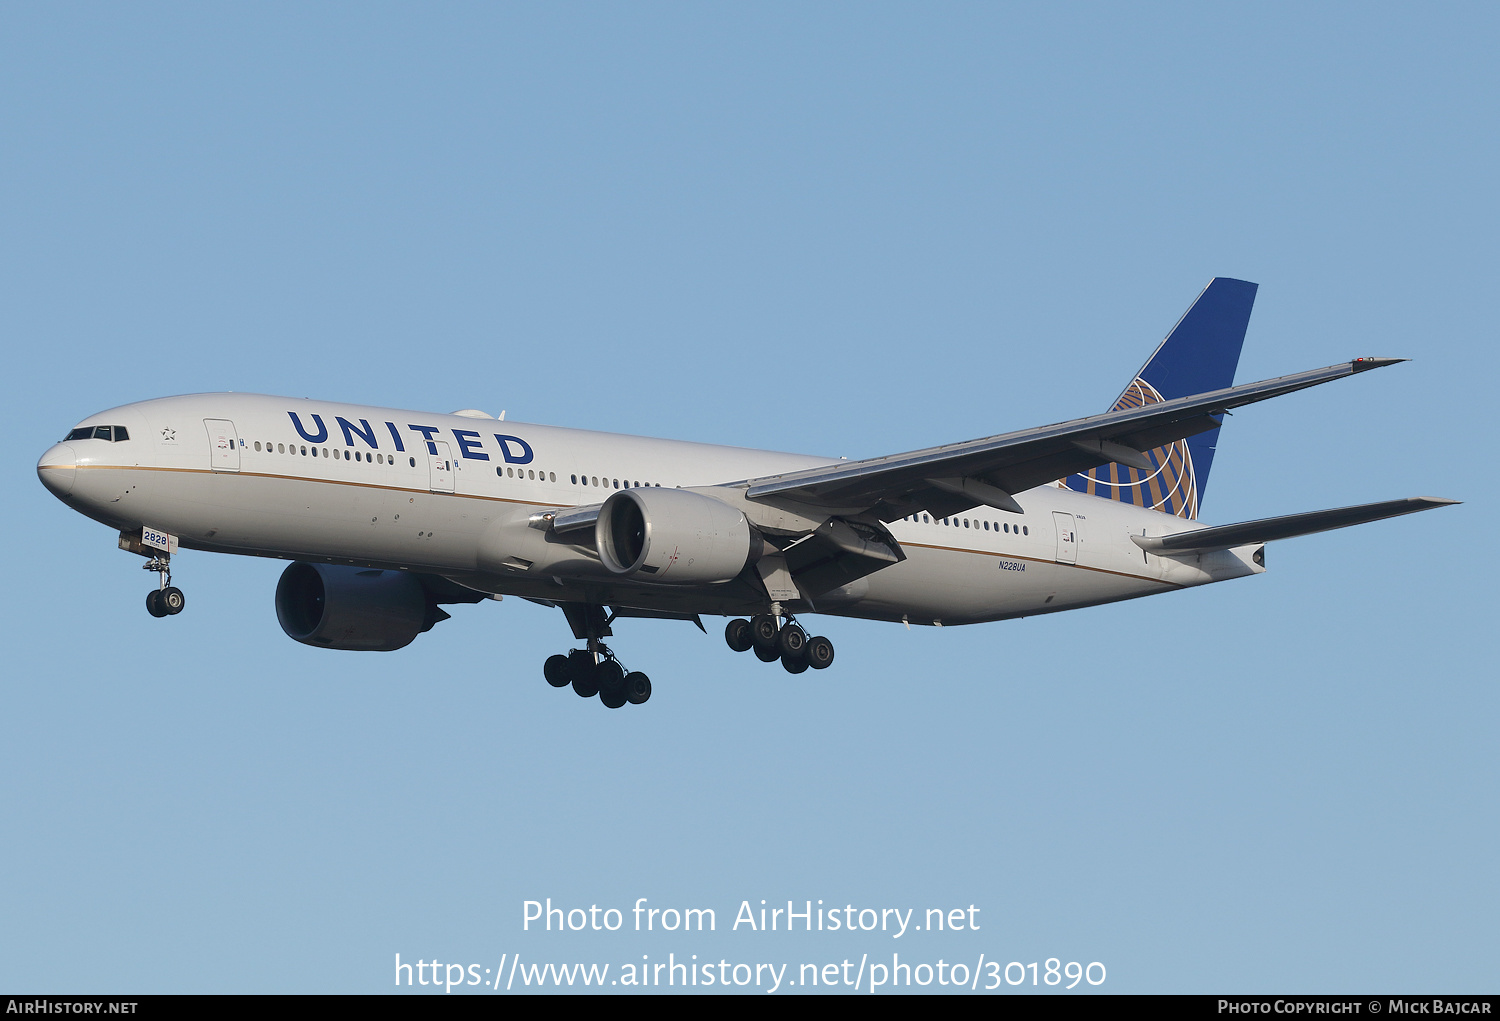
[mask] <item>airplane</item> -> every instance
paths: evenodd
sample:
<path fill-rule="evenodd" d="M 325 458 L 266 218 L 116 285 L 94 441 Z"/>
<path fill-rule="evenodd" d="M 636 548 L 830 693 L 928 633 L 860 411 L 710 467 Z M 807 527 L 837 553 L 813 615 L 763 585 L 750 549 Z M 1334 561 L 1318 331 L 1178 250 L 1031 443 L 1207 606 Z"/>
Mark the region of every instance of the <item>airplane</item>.
<path fill-rule="evenodd" d="M 118 548 L 143 556 L 159 579 L 145 602 L 155 618 L 181 613 L 186 598 L 171 580 L 171 556 L 181 548 L 292 560 L 275 587 L 275 610 L 285 634 L 304 645 L 335 650 L 396 651 L 450 615 L 441 606 L 514 596 L 562 610 L 580 648 L 548 658 L 542 671 L 547 682 L 614 708 L 647 702 L 653 689 L 646 673 L 627 670 L 604 641 L 620 618 L 664 618 L 702 624 L 703 614 L 727 616 L 726 644 L 795 674 L 832 664 L 834 645 L 800 623 L 814 613 L 937 627 L 992 622 L 1095 605 L 1263 573 L 1267 542 L 1454 504 L 1454 500 L 1418 497 L 1213 526 L 1197 520 L 1224 415 L 1240 407 L 1406 360 L 1369 357 L 1235 387 L 1233 380 L 1258 284 L 1215 277 L 1171 330 L 1107 412 L 1052 425 L 856 461 L 508 422 L 473 409 L 445 415 L 243 393 L 177 396 L 130 404 L 87 417 L 38 460 L 39 479 L 63 503 L 119 532 Z"/>

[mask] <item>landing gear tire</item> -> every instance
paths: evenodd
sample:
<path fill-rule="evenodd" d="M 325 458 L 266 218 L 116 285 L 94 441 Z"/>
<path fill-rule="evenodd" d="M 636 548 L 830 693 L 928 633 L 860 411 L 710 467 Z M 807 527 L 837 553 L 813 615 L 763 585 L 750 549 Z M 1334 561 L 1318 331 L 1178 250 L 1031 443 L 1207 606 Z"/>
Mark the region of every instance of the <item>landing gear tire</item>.
<path fill-rule="evenodd" d="M 171 585 L 160 591 L 160 603 L 169 615 L 179 614 L 185 606 L 185 597 L 181 590 Z"/>
<path fill-rule="evenodd" d="M 633 672 L 626 675 L 624 684 L 627 701 L 637 705 L 645 703 L 651 696 L 652 686 L 648 676 L 641 672 Z"/>
<path fill-rule="evenodd" d="M 568 669 L 566 675 L 569 684 L 580 678 L 591 678 L 595 665 L 595 659 L 587 650 L 575 649 L 567 652 Z"/>
<path fill-rule="evenodd" d="M 805 649 L 805 658 L 807 665 L 815 669 L 826 669 L 833 661 L 835 653 L 833 645 L 827 637 L 818 636 L 808 640 Z"/>
<path fill-rule="evenodd" d="M 783 655 L 780 658 L 784 668 L 788 673 L 795 674 L 799 674 L 806 671 L 809 667 L 807 660 L 801 656 Z"/>
<path fill-rule="evenodd" d="M 802 659 L 807 643 L 807 637 L 805 632 L 799 625 L 792 623 L 780 629 L 777 639 L 777 646 L 783 658 Z"/>
<path fill-rule="evenodd" d="M 598 694 L 600 689 L 597 668 L 591 665 L 584 671 L 580 671 L 575 668 L 572 680 L 572 688 L 578 696 L 585 698 L 591 698 Z"/>
<path fill-rule="evenodd" d="M 750 622 L 753 643 L 757 650 L 775 648 L 779 630 L 776 618 L 769 614 L 761 614 L 755 616 Z"/>
<path fill-rule="evenodd" d="M 151 590 L 146 597 L 146 605 L 148 612 L 154 617 L 160 618 L 169 615 L 170 611 L 163 603 L 161 590 Z"/>
<path fill-rule="evenodd" d="M 627 701 L 627 695 L 624 670 L 615 660 L 606 660 L 597 667 L 595 675 L 600 699 L 605 706 L 612 709 L 623 707 Z"/>
<path fill-rule="evenodd" d="M 725 641 L 734 652 L 748 652 L 754 643 L 751 622 L 742 618 L 737 618 L 728 623 L 725 630 Z"/>
<path fill-rule="evenodd" d="M 547 659 L 544 665 L 544 675 L 548 684 L 556 688 L 566 687 L 570 682 L 571 676 L 571 666 L 569 658 L 564 655 L 553 655 Z"/>
<path fill-rule="evenodd" d="M 761 661 L 767 663 L 774 662 L 781 658 L 781 653 L 774 646 L 770 647 L 763 647 L 759 645 L 755 645 L 753 649 L 755 656 Z"/>

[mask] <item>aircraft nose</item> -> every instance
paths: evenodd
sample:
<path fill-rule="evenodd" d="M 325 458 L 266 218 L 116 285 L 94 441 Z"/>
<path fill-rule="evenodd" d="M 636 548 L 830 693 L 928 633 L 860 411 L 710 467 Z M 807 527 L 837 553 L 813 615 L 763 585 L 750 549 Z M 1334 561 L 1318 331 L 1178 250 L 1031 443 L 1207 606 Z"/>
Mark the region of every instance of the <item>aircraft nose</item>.
<path fill-rule="evenodd" d="M 58 443 L 53 446 L 38 460 L 37 471 L 40 479 L 46 488 L 59 498 L 65 498 L 72 492 L 77 472 L 78 456 L 73 447 L 66 443 Z"/>

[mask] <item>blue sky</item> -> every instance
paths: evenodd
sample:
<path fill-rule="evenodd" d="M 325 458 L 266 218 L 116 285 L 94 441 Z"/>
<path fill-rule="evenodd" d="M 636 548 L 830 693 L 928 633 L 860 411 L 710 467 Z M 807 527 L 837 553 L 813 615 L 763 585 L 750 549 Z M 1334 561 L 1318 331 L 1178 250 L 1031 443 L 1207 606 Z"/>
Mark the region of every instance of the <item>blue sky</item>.
<path fill-rule="evenodd" d="M 0 987 L 32 991 L 386 991 L 401 960 L 629 963 L 668 956 L 791 963 L 887 959 L 1103 962 L 1108 992 L 1493 991 L 1497 893 L 1494 480 L 1478 469 L 1495 371 L 1497 16 L 1490 5 L 1019 6 L 979 5 L 183 5 L 13 5 L 0 12 L 0 294 L 11 573 L 0 760 Z M 188 553 L 175 564 L 188 612 L 157 622 L 140 605 L 149 580 L 104 528 L 66 510 L 35 481 L 35 458 L 81 417 L 121 403 L 182 392 L 241 390 L 441 411 L 477 406 L 518 420 L 858 457 L 990 434 L 1103 410 L 1208 279 L 1221 274 L 1261 283 L 1238 378 L 1244 382 L 1366 355 L 1411 357 L 1410 363 L 1243 410 L 1224 428 L 1203 513 L 1213 523 L 1425 493 L 1465 500 L 1464 506 L 1272 545 L 1267 575 L 1186 593 L 999 625 L 935 630 L 822 618 L 839 658 L 826 674 L 785 676 L 678 622 L 627 623 L 613 646 L 656 684 L 648 707 L 613 714 L 542 682 L 541 661 L 571 644 L 561 614 L 515 600 L 466 608 L 398 654 L 334 654 L 288 641 L 271 609 L 280 563 Z M 906 908 L 979 906 L 980 931 L 888 935 L 730 931 L 741 900 Z M 720 928 L 705 934 L 523 932 L 524 900 L 566 905 L 714 907 Z"/>

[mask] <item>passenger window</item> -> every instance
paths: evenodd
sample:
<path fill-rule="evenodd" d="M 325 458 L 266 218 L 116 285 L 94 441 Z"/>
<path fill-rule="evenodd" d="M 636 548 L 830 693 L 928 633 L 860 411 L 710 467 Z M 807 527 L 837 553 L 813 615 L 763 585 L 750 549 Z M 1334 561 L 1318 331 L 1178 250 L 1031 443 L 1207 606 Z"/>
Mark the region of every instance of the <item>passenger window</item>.
<path fill-rule="evenodd" d="M 551 482 L 556 483 L 556 477 L 555 473 L 550 473 L 549 471 L 548 475 Z"/>
<path fill-rule="evenodd" d="M 277 447 L 277 453 L 284 453 L 284 445 L 278 442 Z"/>
<path fill-rule="evenodd" d="M 1025 526 L 1023 526 L 1023 533 L 1028 536 L 1029 536 L 1029 527 Z"/>
<path fill-rule="evenodd" d="M 415 457 L 409 457 L 409 463 L 410 467 L 415 467 Z"/>

